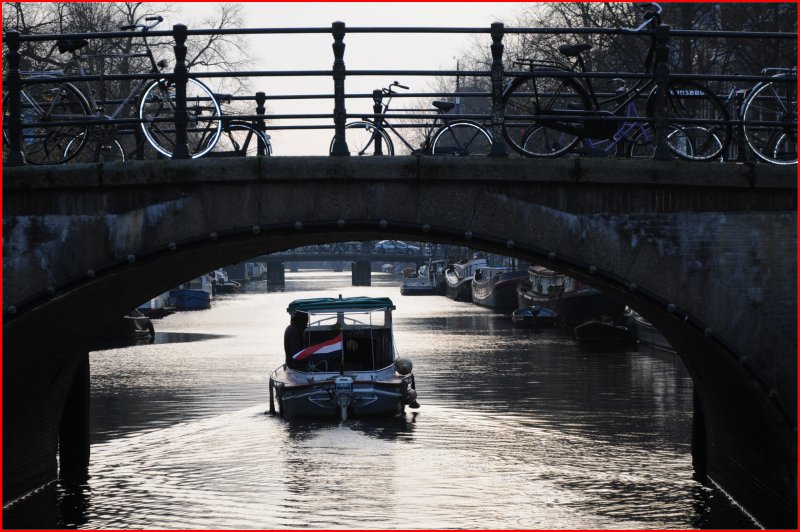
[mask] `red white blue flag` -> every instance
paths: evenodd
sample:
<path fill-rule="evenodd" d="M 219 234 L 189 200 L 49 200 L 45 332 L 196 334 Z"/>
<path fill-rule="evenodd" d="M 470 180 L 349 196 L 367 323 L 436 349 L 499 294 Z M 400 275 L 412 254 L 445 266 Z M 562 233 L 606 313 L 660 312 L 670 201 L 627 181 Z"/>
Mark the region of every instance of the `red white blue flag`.
<path fill-rule="evenodd" d="M 297 361 L 302 361 L 311 358 L 317 359 L 330 358 L 336 358 L 341 356 L 343 348 L 343 340 L 341 332 L 340 334 L 333 338 L 324 342 L 308 347 L 294 354 L 292 358 Z"/>

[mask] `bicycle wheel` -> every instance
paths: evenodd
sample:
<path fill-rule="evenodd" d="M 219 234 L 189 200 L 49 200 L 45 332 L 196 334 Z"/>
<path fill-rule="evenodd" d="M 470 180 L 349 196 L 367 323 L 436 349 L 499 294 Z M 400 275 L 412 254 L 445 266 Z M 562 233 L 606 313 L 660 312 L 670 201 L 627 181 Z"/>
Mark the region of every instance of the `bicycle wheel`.
<path fill-rule="evenodd" d="M 65 156 L 71 153 L 69 162 L 78 163 L 107 162 L 124 162 L 126 158 L 122 145 L 116 139 L 107 139 L 101 140 L 102 137 L 89 132 L 88 137 L 85 133 L 78 138 L 72 140 L 65 148 Z M 77 145 L 82 146 L 78 151 L 74 150 Z"/>
<path fill-rule="evenodd" d="M 268 136 L 254 127 L 250 124 L 243 122 L 232 122 L 223 125 L 221 134 L 208 156 L 219 157 L 230 156 L 243 157 L 258 156 L 260 147 L 264 156 L 268 156 L 272 155 L 272 147 Z M 213 136 L 208 138 L 207 142 L 213 142 Z"/>
<path fill-rule="evenodd" d="M 147 88 L 141 100 L 139 114 L 143 122 L 141 126 L 147 140 L 158 152 L 167 157 L 171 157 L 176 145 L 176 134 L 174 121 L 176 105 L 175 98 L 175 86 L 171 81 L 163 79 L 154 82 Z M 186 103 L 189 120 L 187 128 L 187 146 L 191 158 L 201 157 L 212 150 L 218 139 L 221 131 L 221 112 L 218 103 L 210 90 L 203 83 L 189 78 L 186 88 Z"/>
<path fill-rule="evenodd" d="M 450 121 L 435 133 L 431 142 L 431 153 L 435 155 L 454 155 L 458 156 L 479 155 L 488 155 L 491 149 L 492 139 L 488 131 L 479 124 L 475 122 L 464 120 Z"/>
<path fill-rule="evenodd" d="M 695 161 L 712 161 L 720 158 L 727 148 L 730 141 L 732 130 L 731 126 L 720 122 L 729 120 L 729 115 L 725 107 L 716 95 L 704 86 L 691 81 L 672 81 L 669 85 L 666 100 L 666 117 L 669 123 L 666 135 L 667 147 L 680 158 Z M 648 98 L 647 111 L 648 117 L 655 118 L 657 111 L 656 103 L 659 89 L 655 88 Z"/>
<path fill-rule="evenodd" d="M 574 78 L 549 76 L 546 70 L 540 74 L 521 76 L 514 79 L 504 93 L 504 135 L 511 146 L 522 155 L 533 157 L 554 157 L 565 153 L 578 143 L 580 137 L 574 131 L 582 126 L 582 119 L 566 114 L 591 110 L 590 100 L 583 87 Z"/>
<path fill-rule="evenodd" d="M 392 142 L 387 133 L 383 130 L 377 130 L 374 124 L 364 121 L 360 121 L 347 124 L 345 130 L 345 138 L 350 154 L 360 156 L 371 156 L 375 155 L 376 147 L 376 141 L 379 137 L 381 141 L 381 155 L 391 156 L 395 154 Z M 333 138 L 328 152 L 332 152 L 334 139 Z"/>
<path fill-rule="evenodd" d="M 21 149 L 25 163 L 31 164 L 58 164 L 66 162 L 80 152 L 85 142 L 88 129 L 87 125 L 73 125 L 25 127 L 26 124 L 37 122 L 62 122 L 73 120 L 85 119 L 90 115 L 89 105 L 82 93 L 71 83 L 41 83 L 29 85 L 21 91 L 21 109 L 22 127 Z M 3 97 L 3 114 L 6 124 L 10 114 L 9 93 Z M 9 144 L 8 132 L 4 128 L 3 135 L 4 141 Z M 70 150 L 66 149 L 68 145 L 72 146 Z"/>
<path fill-rule="evenodd" d="M 672 151 L 678 150 L 690 156 L 694 155 L 694 139 L 700 138 L 707 139 L 709 151 L 723 151 L 722 141 L 715 134 L 700 126 L 689 126 L 684 128 L 668 130 L 666 142 Z M 632 158 L 653 158 L 656 150 L 656 141 L 655 134 L 650 127 L 641 129 L 631 138 L 628 151 L 628 155 Z"/>
<path fill-rule="evenodd" d="M 766 162 L 781 165 L 797 164 L 797 81 L 784 81 L 776 80 L 757 85 L 744 102 L 742 113 L 744 137 L 749 147 L 757 157 Z M 788 122 L 793 125 L 762 124 L 766 122 Z"/>

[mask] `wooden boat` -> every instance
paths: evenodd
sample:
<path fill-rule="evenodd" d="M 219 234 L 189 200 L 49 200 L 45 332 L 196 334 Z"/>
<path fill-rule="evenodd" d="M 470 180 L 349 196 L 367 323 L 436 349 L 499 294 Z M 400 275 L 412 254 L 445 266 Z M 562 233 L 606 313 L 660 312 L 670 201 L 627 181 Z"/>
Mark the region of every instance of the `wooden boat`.
<path fill-rule="evenodd" d="M 584 285 L 578 280 L 540 266 L 529 266 L 528 272 L 529 279 L 517 287 L 517 307 L 539 306 L 549 308 L 557 313 L 562 323 L 573 325 L 582 323 L 592 318 L 603 316 L 608 316 L 615 320 L 620 319 L 624 313 L 625 305 L 594 288 Z"/>
<path fill-rule="evenodd" d="M 513 270 L 508 267 L 483 267 L 477 269 L 472 282 L 472 299 L 473 303 L 491 308 L 496 310 L 509 311 L 517 308 L 517 286 L 529 276 L 526 270 Z"/>
<path fill-rule="evenodd" d="M 287 357 L 286 363 L 274 370 L 269 379 L 270 399 L 270 413 L 277 413 L 285 417 L 338 417 L 344 420 L 353 416 L 388 415 L 403 413 L 406 406 L 417 408 L 415 384 L 411 361 L 397 356 L 392 329 L 392 311 L 396 308 L 389 298 L 341 298 L 295 299 L 286 310 L 290 313 L 308 313 L 308 325 L 303 333 L 303 349 Z"/>

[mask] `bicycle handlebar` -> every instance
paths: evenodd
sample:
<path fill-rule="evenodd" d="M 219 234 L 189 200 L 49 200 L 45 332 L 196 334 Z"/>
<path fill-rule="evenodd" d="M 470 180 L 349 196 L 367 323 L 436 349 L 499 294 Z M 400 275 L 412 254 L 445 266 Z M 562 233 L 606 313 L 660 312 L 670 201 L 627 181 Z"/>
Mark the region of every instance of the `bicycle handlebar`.
<path fill-rule="evenodd" d="M 660 15 L 662 11 L 661 5 L 657 3 L 646 3 L 636 5 L 641 9 L 648 9 L 643 14 L 644 21 L 640 26 L 633 28 L 620 27 L 619 30 L 634 33 L 642 30 L 654 21 L 659 25 L 661 21 Z"/>
<path fill-rule="evenodd" d="M 122 31 L 132 30 L 140 28 L 144 31 L 154 28 L 156 26 L 164 20 L 162 16 L 152 16 L 150 17 L 145 17 L 145 22 L 153 22 L 150 24 L 139 24 L 125 25 L 118 27 Z"/>

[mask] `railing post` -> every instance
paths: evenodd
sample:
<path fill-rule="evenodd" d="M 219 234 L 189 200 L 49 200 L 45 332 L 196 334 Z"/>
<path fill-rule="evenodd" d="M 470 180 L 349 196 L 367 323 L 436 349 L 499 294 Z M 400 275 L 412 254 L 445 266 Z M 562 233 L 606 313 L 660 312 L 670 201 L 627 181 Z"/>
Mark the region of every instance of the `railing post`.
<path fill-rule="evenodd" d="M 673 156 L 667 145 L 668 124 L 667 111 L 669 84 L 670 79 L 668 62 L 669 54 L 670 25 L 659 24 L 655 29 L 655 67 L 654 71 L 657 90 L 656 95 L 656 106 L 655 135 L 656 147 L 653 160 L 672 160 Z"/>
<path fill-rule="evenodd" d="M 334 55 L 333 72 L 335 104 L 333 114 L 335 129 L 334 141 L 331 150 L 331 155 L 336 156 L 345 156 L 349 155 L 349 150 L 347 145 L 345 136 L 346 116 L 344 83 L 346 75 L 345 65 L 343 59 L 345 49 L 345 45 L 343 41 L 345 34 L 345 23 L 340 21 L 332 22 L 332 33 L 334 40 L 332 47 Z"/>
<path fill-rule="evenodd" d="M 175 43 L 174 50 L 176 61 L 174 69 L 175 103 L 175 136 L 176 140 L 174 150 L 172 154 L 172 159 L 191 159 L 187 144 L 188 138 L 187 132 L 188 124 L 188 118 L 186 96 L 186 90 L 188 79 L 188 71 L 186 63 L 187 48 L 185 44 L 187 37 L 187 27 L 181 24 L 177 24 L 172 27 Z"/>
<path fill-rule="evenodd" d="M 9 102 L 8 129 L 9 151 L 3 163 L 9 166 L 20 166 L 25 162 L 21 149 L 22 124 L 21 107 L 21 81 L 20 66 L 21 56 L 19 52 L 20 42 L 20 34 L 16 31 L 7 31 L 5 37 L 9 49 L 8 58 L 9 71 L 8 76 Z"/>
<path fill-rule="evenodd" d="M 373 90 L 373 113 L 377 115 L 381 114 L 382 108 L 382 98 L 383 94 L 380 89 L 375 89 L 377 90 Z M 376 156 L 383 155 L 382 144 L 382 136 L 379 134 L 375 135 L 374 150 L 374 155 Z M 376 122 L 378 119 L 376 117 Z"/>
<path fill-rule="evenodd" d="M 504 24 L 500 22 L 491 23 L 491 36 L 492 40 L 491 49 L 492 58 L 491 71 L 492 115 L 492 144 L 489 156 L 496 157 L 507 157 L 508 155 L 505 141 L 503 135 L 504 115 L 502 97 L 503 89 L 504 69 L 502 59 L 504 47 L 502 41 L 504 34 Z"/>
<path fill-rule="evenodd" d="M 264 92 L 256 92 L 255 96 L 256 104 L 257 104 L 256 111 L 258 118 L 256 122 L 256 126 L 259 132 L 264 133 L 265 131 L 265 122 L 263 117 L 265 114 L 266 109 L 265 108 L 266 96 Z M 262 156 L 266 155 L 266 147 L 259 137 L 257 144 L 257 155 Z"/>

